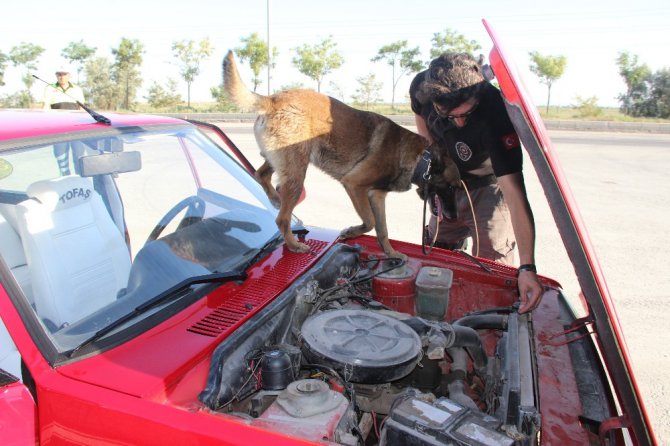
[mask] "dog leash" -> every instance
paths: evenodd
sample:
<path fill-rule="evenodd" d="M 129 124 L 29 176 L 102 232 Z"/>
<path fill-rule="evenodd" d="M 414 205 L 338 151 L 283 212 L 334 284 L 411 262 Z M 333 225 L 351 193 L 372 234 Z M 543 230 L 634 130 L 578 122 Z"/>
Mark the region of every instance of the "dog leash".
<path fill-rule="evenodd" d="M 470 207 L 472 215 L 475 232 L 476 244 L 476 249 L 474 253 L 475 256 L 479 256 L 479 231 L 475 213 L 474 208 L 470 194 L 466 184 L 462 179 L 461 181 L 462 185 L 465 191 Z"/>
<path fill-rule="evenodd" d="M 429 242 L 427 236 L 430 231 L 426 231 L 427 224 L 426 219 L 426 212 L 428 200 L 431 199 L 431 194 L 426 193 L 424 197 L 422 228 L 422 234 L 421 238 L 422 242 L 422 251 L 424 255 L 430 255 L 438 237 L 440 223 L 443 218 L 442 201 L 433 195 L 434 205 L 436 213 L 435 227 L 432 239 Z M 479 256 L 479 231 L 473 204 L 467 185 L 461 180 L 462 185 L 469 203 L 474 226 L 475 250 L 474 255 Z M 431 177 L 428 174 L 428 179 Z"/>
<path fill-rule="evenodd" d="M 439 230 L 439 224 L 442 218 L 442 206 L 439 199 L 435 200 L 435 204 L 437 211 L 436 223 L 433 237 L 428 245 L 428 249 L 426 249 L 427 236 L 425 228 L 426 228 L 426 212 L 427 204 L 431 194 L 425 192 L 424 196 L 423 219 L 421 229 L 422 233 L 421 240 L 422 251 L 424 255 L 429 255 L 431 252 L 436 242 Z M 427 186 L 431 177 L 432 159 L 428 150 L 424 150 L 422 157 L 423 161 L 425 162 L 426 168 L 421 177 L 424 185 L 424 189 L 427 189 Z"/>
<path fill-rule="evenodd" d="M 422 251 L 424 255 L 429 255 L 432 251 L 437 240 L 439 232 L 439 226 L 443 216 L 442 201 L 433 195 L 434 204 L 436 215 L 435 229 L 433 235 L 432 240 L 428 240 L 426 228 L 426 212 L 428 200 L 431 199 L 431 194 L 427 192 L 424 195 L 423 217 L 421 229 L 422 233 L 421 238 Z M 479 230 L 473 205 L 469 190 L 465 181 L 461 180 L 461 184 L 464 190 L 469 203 L 472 215 L 475 232 L 475 256 L 479 256 Z M 428 189 L 428 184 L 431 178 L 432 159 L 429 150 L 424 150 L 422 157 L 423 164 L 426 166 L 425 171 L 420 175 L 423 182 L 424 190 Z"/>
<path fill-rule="evenodd" d="M 439 224 L 442 219 L 442 208 L 440 200 L 435 200 L 438 216 L 436 217 L 436 221 L 434 234 L 428 246 L 428 249 L 426 249 L 427 234 L 426 233 L 426 213 L 427 203 L 429 198 L 427 193 L 424 199 L 423 215 L 422 230 L 422 251 L 424 255 L 429 255 L 432 251 L 437 239 L 439 231 Z"/>

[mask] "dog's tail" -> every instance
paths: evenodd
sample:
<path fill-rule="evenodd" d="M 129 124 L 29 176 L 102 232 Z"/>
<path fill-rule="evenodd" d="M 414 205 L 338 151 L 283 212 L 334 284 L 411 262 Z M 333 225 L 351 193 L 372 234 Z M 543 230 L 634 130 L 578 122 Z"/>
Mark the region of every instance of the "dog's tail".
<path fill-rule="evenodd" d="M 266 96 L 260 95 L 248 89 L 240 77 L 232 51 L 229 50 L 224 58 L 222 66 L 224 87 L 226 92 L 231 100 L 240 108 L 244 111 L 266 111 L 272 101 Z"/>

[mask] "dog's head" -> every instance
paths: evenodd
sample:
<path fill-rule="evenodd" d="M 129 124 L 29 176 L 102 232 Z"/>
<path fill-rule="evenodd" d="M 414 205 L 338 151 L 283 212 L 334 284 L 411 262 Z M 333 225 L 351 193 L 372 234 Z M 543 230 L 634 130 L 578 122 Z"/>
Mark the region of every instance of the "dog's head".
<path fill-rule="evenodd" d="M 461 180 L 458 168 L 454 162 L 436 143 L 432 143 L 427 149 L 431 159 L 430 178 L 429 182 L 435 187 L 438 188 L 450 186 L 455 187 L 459 186 Z"/>
<path fill-rule="evenodd" d="M 453 160 L 446 155 L 437 145 L 433 143 L 425 150 L 414 174 L 413 183 L 419 184 L 416 191 L 421 199 L 431 203 L 431 211 L 433 215 L 438 216 L 441 208 L 442 217 L 449 219 L 457 218 L 456 194 L 455 194 L 456 188 L 461 184 L 460 174 L 456 165 Z"/>
<path fill-rule="evenodd" d="M 454 188 L 460 186 L 460 174 L 456 165 L 434 142 L 426 150 L 430 159 L 429 170 L 422 175 L 426 181 L 423 181 L 418 184 L 417 193 L 423 199 L 434 194 L 441 196 L 453 195 Z"/>

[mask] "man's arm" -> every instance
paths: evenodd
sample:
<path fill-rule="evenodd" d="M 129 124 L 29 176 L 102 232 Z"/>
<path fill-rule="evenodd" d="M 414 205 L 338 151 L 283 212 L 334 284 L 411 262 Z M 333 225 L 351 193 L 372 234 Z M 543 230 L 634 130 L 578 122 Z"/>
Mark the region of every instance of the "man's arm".
<path fill-rule="evenodd" d="M 433 143 L 433 140 L 427 128 L 427 127 L 426 123 L 424 119 L 421 115 L 415 114 L 415 120 L 418 134 L 422 136 L 427 139 L 429 143 Z"/>
<path fill-rule="evenodd" d="M 498 182 L 510 212 L 511 218 L 519 253 L 520 264 L 534 264 L 535 232 L 534 221 L 531 208 L 527 198 L 522 173 L 519 172 L 498 177 Z M 534 271 L 523 271 L 519 273 L 518 282 L 521 304 L 519 311 L 523 313 L 535 309 L 539 303 L 543 293 L 543 288 Z"/>

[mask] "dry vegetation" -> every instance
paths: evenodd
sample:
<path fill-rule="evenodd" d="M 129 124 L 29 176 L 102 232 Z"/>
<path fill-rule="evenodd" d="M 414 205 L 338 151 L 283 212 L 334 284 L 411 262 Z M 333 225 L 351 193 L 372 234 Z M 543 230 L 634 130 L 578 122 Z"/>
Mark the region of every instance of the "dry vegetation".
<path fill-rule="evenodd" d="M 626 122 L 670 122 L 670 120 L 647 118 L 638 118 L 624 115 L 618 108 L 611 108 L 597 107 L 586 109 L 582 107 L 550 107 L 548 114 L 543 106 L 537 108 L 544 120 L 586 120 Z M 225 113 L 216 102 L 204 102 L 200 103 L 192 103 L 190 109 L 183 104 L 168 108 L 156 109 L 145 103 L 136 104 L 132 111 L 143 113 Z M 379 103 L 381 104 L 372 104 L 367 108 L 358 104 L 349 104 L 357 108 L 365 109 L 386 115 L 411 115 L 412 111 L 408 103 L 399 103 L 392 109 L 390 104 Z"/>

